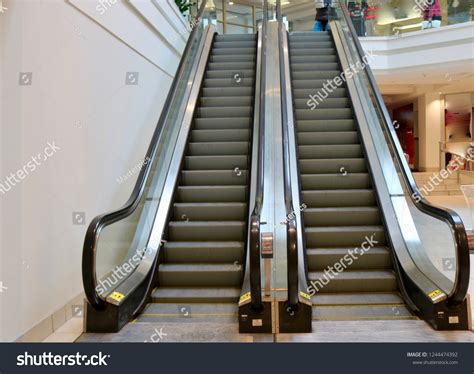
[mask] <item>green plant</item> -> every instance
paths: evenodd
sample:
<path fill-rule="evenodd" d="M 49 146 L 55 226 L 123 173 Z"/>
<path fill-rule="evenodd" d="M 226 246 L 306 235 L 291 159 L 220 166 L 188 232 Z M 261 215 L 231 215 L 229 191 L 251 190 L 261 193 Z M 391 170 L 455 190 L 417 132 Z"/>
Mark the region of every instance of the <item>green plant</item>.
<path fill-rule="evenodd" d="M 181 12 L 184 14 L 187 10 L 188 11 L 192 4 L 189 0 L 175 0 L 176 4 Z"/>

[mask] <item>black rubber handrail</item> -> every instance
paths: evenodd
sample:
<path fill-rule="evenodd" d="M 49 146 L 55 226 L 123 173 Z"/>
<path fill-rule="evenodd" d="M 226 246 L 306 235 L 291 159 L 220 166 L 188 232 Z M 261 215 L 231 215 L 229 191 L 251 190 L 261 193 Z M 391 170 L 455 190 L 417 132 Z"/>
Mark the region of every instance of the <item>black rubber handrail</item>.
<path fill-rule="evenodd" d="M 265 95 L 266 73 L 266 20 L 268 8 L 267 0 L 264 0 L 262 23 L 261 67 L 260 72 L 259 112 L 259 120 L 258 124 L 259 128 L 258 146 L 257 177 L 254 207 L 250 219 L 250 251 L 249 256 L 251 304 L 254 309 L 258 310 L 262 309 L 261 274 L 261 214 L 264 196 L 264 177 L 265 131 Z"/>
<path fill-rule="evenodd" d="M 453 289 L 448 296 L 448 303 L 451 305 L 457 305 L 463 302 L 466 296 L 469 284 L 470 264 L 468 240 L 464 225 L 459 215 L 451 209 L 440 207 L 432 204 L 422 195 L 417 186 L 404 155 L 402 148 L 390 117 L 377 84 L 369 65 L 367 65 L 364 70 L 366 75 L 378 109 L 381 114 L 382 121 L 386 131 L 387 137 L 394 152 L 398 166 L 413 203 L 418 209 L 436 219 L 441 220 L 449 224 L 454 236 L 457 255 L 457 269 Z M 339 1 L 340 6 L 361 60 L 365 54 L 354 27 L 348 10 L 345 4 L 341 1 Z"/>
<path fill-rule="evenodd" d="M 142 197 L 151 168 L 153 164 L 164 125 L 171 109 L 171 105 L 177 94 L 177 88 L 185 73 L 185 63 L 189 57 L 193 43 L 197 36 L 198 27 L 194 27 L 189 37 L 181 59 L 160 116 L 145 157 L 146 162 L 139 173 L 137 181 L 129 198 L 125 204 L 120 208 L 114 211 L 97 216 L 91 222 L 87 230 L 83 247 L 82 266 L 82 270 L 83 284 L 86 297 L 92 307 L 99 310 L 105 308 L 106 302 L 98 294 L 96 290 L 97 285 L 96 268 L 96 257 L 97 247 L 102 229 L 133 214 L 139 204 Z M 208 0 L 203 0 L 199 9 L 197 19 L 201 20 Z"/>
<path fill-rule="evenodd" d="M 298 247 L 297 220 L 296 220 L 292 194 L 289 136 L 288 129 L 288 118 L 286 89 L 285 68 L 282 43 L 285 36 L 283 33 L 283 22 L 281 8 L 281 0 L 277 0 L 276 9 L 279 32 L 280 79 L 281 85 L 282 121 L 282 134 L 284 177 L 284 193 L 286 216 L 287 244 L 287 285 L 288 289 L 287 298 L 288 307 L 292 309 L 296 308 L 299 303 L 299 268 Z M 296 120 L 293 111 L 293 120 Z"/>

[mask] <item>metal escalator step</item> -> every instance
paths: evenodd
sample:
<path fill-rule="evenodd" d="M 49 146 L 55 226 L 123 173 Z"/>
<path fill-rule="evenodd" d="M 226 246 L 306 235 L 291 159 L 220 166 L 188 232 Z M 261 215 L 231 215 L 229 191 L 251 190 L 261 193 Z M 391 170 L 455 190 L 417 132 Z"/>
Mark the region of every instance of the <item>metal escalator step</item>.
<path fill-rule="evenodd" d="M 245 221 L 191 221 L 187 222 L 183 221 L 171 221 L 169 224 L 169 240 L 174 241 L 241 241 L 245 240 L 246 226 Z"/>
<path fill-rule="evenodd" d="M 312 98 L 296 99 L 294 101 L 294 108 L 301 110 L 307 109 L 314 110 L 333 108 L 335 109 L 340 108 L 350 108 L 350 100 L 347 98 L 337 98 L 324 94 L 324 96 L 316 96 L 316 91 L 314 91 Z"/>
<path fill-rule="evenodd" d="M 220 242 L 166 242 L 163 249 L 164 262 L 173 263 L 232 263 L 238 266 L 242 260 L 244 255 L 244 242 L 218 241 Z"/>
<path fill-rule="evenodd" d="M 326 94 L 319 89 L 309 88 L 303 89 L 297 89 L 293 90 L 293 98 L 296 100 L 300 99 L 304 99 L 308 107 L 313 100 L 318 100 L 318 103 L 321 99 L 319 98 L 327 95 L 328 98 L 348 98 L 347 92 L 345 88 L 337 88 L 332 90 L 332 92 L 326 91 Z"/>
<path fill-rule="evenodd" d="M 371 182 L 368 173 L 353 173 L 348 175 L 338 174 L 301 174 L 301 186 L 302 190 L 310 190 L 351 189 L 363 189 L 371 187 Z"/>
<path fill-rule="evenodd" d="M 297 137 L 299 145 L 325 145 L 329 146 L 332 145 L 355 144 L 360 144 L 358 133 L 355 131 L 340 132 L 336 131 L 328 131 L 326 132 L 298 132 Z"/>
<path fill-rule="evenodd" d="M 405 305 L 400 303 L 401 304 L 387 305 L 372 305 L 332 306 L 314 306 L 312 312 L 312 320 L 333 321 L 354 321 L 385 320 L 417 319 L 417 317 L 413 315 Z"/>
<path fill-rule="evenodd" d="M 329 119 L 352 119 L 353 117 L 352 110 L 349 108 L 334 108 L 328 109 L 323 108 L 314 110 L 308 109 L 295 109 L 297 120 L 308 120 Z"/>
<path fill-rule="evenodd" d="M 361 145 L 357 144 L 350 144 L 346 145 L 301 145 L 297 148 L 301 159 L 314 159 L 319 158 L 323 159 L 342 158 L 360 158 L 364 157 Z"/>
<path fill-rule="evenodd" d="M 247 199 L 247 194 L 248 190 L 246 185 L 242 185 L 238 186 L 232 185 L 217 186 L 179 186 L 177 189 L 177 200 L 180 202 L 245 202 Z"/>
<path fill-rule="evenodd" d="M 322 85 L 327 84 L 327 79 L 301 79 L 297 80 L 293 80 L 292 83 L 292 87 L 294 90 L 299 89 L 311 89 L 316 93 L 321 90 L 322 90 L 324 86 Z M 342 84 L 341 87 L 345 87 L 345 84 Z"/>
<path fill-rule="evenodd" d="M 220 202 L 216 203 L 175 203 L 173 206 L 174 220 L 193 221 L 219 221 L 246 220 L 247 207 L 247 203 L 223 203 Z"/>
<path fill-rule="evenodd" d="M 195 129 L 200 130 L 206 130 L 206 126 L 209 129 L 223 129 L 221 130 L 230 129 L 247 129 L 251 126 L 253 122 L 253 118 L 249 117 L 237 117 L 227 118 L 195 118 L 194 121 L 195 125 Z"/>
<path fill-rule="evenodd" d="M 242 41 L 247 41 L 251 40 L 252 41 L 256 41 L 257 39 L 257 34 L 217 34 L 215 37 L 215 42 L 219 42 L 226 41 L 224 42 L 237 41 L 235 42 Z"/>
<path fill-rule="evenodd" d="M 323 247 L 333 248 L 336 247 L 360 247 L 363 243 L 369 239 L 373 239 L 374 243 L 373 244 L 378 246 L 385 245 L 385 236 L 383 226 L 335 226 L 333 227 L 305 227 L 306 244 L 308 248 Z"/>
<path fill-rule="evenodd" d="M 323 208 L 308 208 L 303 211 L 305 227 L 316 226 L 337 226 L 380 225 L 381 221 L 378 207 L 327 207 Z"/>
<path fill-rule="evenodd" d="M 250 96 L 238 96 L 236 97 L 201 97 L 199 101 L 200 108 L 201 107 L 242 107 L 248 107 L 252 105 L 253 98 Z"/>
<path fill-rule="evenodd" d="M 215 87 L 211 88 L 202 88 L 202 94 L 201 98 L 222 97 L 230 97 L 251 96 L 253 93 L 253 87 L 226 87 L 228 88 L 220 87 Z"/>
<path fill-rule="evenodd" d="M 185 299 L 176 303 L 151 303 L 147 305 L 142 314 L 138 316 L 136 322 L 144 322 L 158 324 L 184 324 L 188 323 L 193 324 L 197 322 L 204 323 L 224 324 L 237 323 L 238 319 L 238 305 L 235 303 L 223 302 L 225 303 L 196 303 L 186 304 Z M 191 329 L 190 333 L 179 334 L 179 342 L 186 341 L 196 341 L 196 332 Z M 166 336 L 166 341 L 172 341 L 170 336 Z"/>
<path fill-rule="evenodd" d="M 255 56 L 256 51 L 256 47 L 232 48 L 234 47 L 231 46 L 227 46 L 229 47 L 221 48 L 213 48 L 211 52 L 211 56 L 226 55 L 226 56 L 241 55 L 250 55 Z"/>
<path fill-rule="evenodd" d="M 152 302 L 157 303 L 237 303 L 240 296 L 240 288 L 234 287 L 224 287 L 220 288 L 214 287 L 195 287 L 191 288 L 171 287 L 166 288 L 156 288 L 152 294 Z M 191 305 L 191 316 L 192 317 L 193 309 Z M 179 310 L 180 314 L 186 311 Z"/>
<path fill-rule="evenodd" d="M 304 56 L 325 55 L 336 55 L 336 51 L 335 48 L 328 47 L 324 48 L 311 49 L 297 48 L 293 48 L 293 50 L 290 46 L 290 55 L 293 56 Z"/>
<path fill-rule="evenodd" d="M 358 305 L 385 304 L 403 304 L 404 302 L 399 293 L 395 292 L 379 292 L 375 293 L 365 292 L 359 293 L 335 293 L 337 294 L 323 293 L 317 294 L 311 298 L 314 306 Z"/>
<path fill-rule="evenodd" d="M 314 70 L 312 71 L 292 71 L 292 81 L 297 82 L 295 81 L 302 80 L 314 80 L 323 79 L 328 80 L 332 80 L 336 77 L 341 75 L 341 70 Z M 342 78 L 340 84 L 343 84 Z M 313 69 L 317 69 L 316 65 Z"/>
<path fill-rule="evenodd" d="M 352 119 L 342 119 L 340 120 L 301 120 L 297 121 L 297 131 L 306 132 L 314 132 L 337 131 L 356 131 L 356 122 Z"/>
<path fill-rule="evenodd" d="M 166 287 L 189 287 L 190 284 L 194 287 L 224 287 L 239 286 L 242 275 L 242 267 L 234 264 L 204 264 L 161 264 L 158 271 L 159 285 Z"/>
<path fill-rule="evenodd" d="M 298 64 L 302 63 L 306 64 L 319 63 L 337 63 L 338 59 L 337 55 L 328 55 L 330 56 L 322 55 L 303 56 L 305 55 L 301 56 L 290 56 L 290 63 L 292 68 Z"/>
<path fill-rule="evenodd" d="M 203 107 L 197 108 L 195 113 L 198 118 L 206 118 L 241 117 L 252 117 L 253 113 L 253 106 L 221 107 Z"/>
<path fill-rule="evenodd" d="M 243 48 L 256 48 L 257 43 L 255 40 L 243 41 L 239 41 L 235 40 L 231 41 L 227 41 L 221 40 L 223 41 L 216 40 L 213 44 L 213 49 L 221 49 L 221 48 L 225 49 L 234 48 L 238 49 Z"/>
<path fill-rule="evenodd" d="M 299 41 L 290 39 L 289 45 L 290 47 L 290 51 L 297 49 L 319 49 L 334 48 L 334 44 L 330 39 L 329 41 L 315 40 Z"/>
<path fill-rule="evenodd" d="M 347 264 L 347 270 L 381 269 L 392 269 L 392 264 L 389 250 L 385 247 L 375 247 L 371 248 L 361 256 L 354 252 L 354 248 L 315 248 L 307 249 L 307 253 L 308 269 L 316 271 L 323 271 L 329 267 L 339 262 Z M 351 252 L 354 257 L 353 258 L 350 254 Z"/>
<path fill-rule="evenodd" d="M 227 78 L 205 78 L 203 82 L 203 88 L 217 87 L 221 87 L 225 88 L 232 87 L 254 87 L 254 77 L 245 77 L 238 81 L 232 76 Z"/>
<path fill-rule="evenodd" d="M 332 280 L 325 272 L 317 271 L 310 271 L 308 275 L 311 283 L 312 280 L 318 286 L 315 286 L 319 289 L 318 293 L 332 293 L 339 292 L 343 293 L 358 292 L 384 292 L 397 291 L 397 283 L 395 275 L 392 270 L 377 270 L 363 271 L 345 270 L 334 275 Z M 323 288 L 318 288 L 320 283 Z"/>
<path fill-rule="evenodd" d="M 229 71 L 229 70 L 237 72 L 244 70 L 254 70 L 255 68 L 255 63 L 253 62 L 210 62 L 207 67 L 207 72 L 214 71 Z"/>
<path fill-rule="evenodd" d="M 255 63 L 256 58 L 255 54 L 242 54 L 240 55 L 210 55 L 209 60 L 209 62 L 214 63 L 219 63 L 232 62 L 230 63 L 239 62 L 250 62 Z"/>
<path fill-rule="evenodd" d="M 303 174 L 325 174 L 332 173 L 336 174 L 355 173 L 367 173 L 367 167 L 366 162 L 364 158 L 356 158 L 354 159 L 304 159 L 299 161 L 300 167 L 300 172 Z"/>
<path fill-rule="evenodd" d="M 234 170 L 193 170 L 181 171 L 181 175 L 180 186 L 193 186 L 224 185 L 247 185 L 247 170 Z"/>
<path fill-rule="evenodd" d="M 291 64 L 291 69 L 292 73 L 297 72 L 323 71 L 339 71 L 340 73 L 340 68 L 338 63 L 336 62 L 311 62 L 307 63 L 295 63 Z"/>
<path fill-rule="evenodd" d="M 241 170 L 247 169 L 248 165 L 248 159 L 247 155 L 221 155 L 219 156 L 213 155 L 211 156 L 186 156 L 184 166 L 186 170 L 234 170 L 237 168 Z"/>
<path fill-rule="evenodd" d="M 241 142 L 210 142 L 188 143 L 188 155 L 191 156 L 220 155 L 239 155 L 248 154 L 249 150 L 249 142 L 245 141 Z M 207 129 L 212 128 L 209 123 L 209 126 L 204 127 Z"/>
<path fill-rule="evenodd" d="M 226 129 L 222 130 L 191 130 L 190 141 L 193 142 L 235 142 L 250 141 L 250 130 L 238 129 Z M 225 111 L 223 108 L 217 108 L 217 109 Z M 222 112 L 221 115 L 225 115 Z M 225 108 L 229 110 L 230 108 Z"/>
<path fill-rule="evenodd" d="M 230 79 L 233 84 L 237 85 L 241 82 L 236 80 L 236 76 L 238 73 L 238 77 L 242 79 L 249 78 L 255 78 L 255 71 L 251 69 L 241 70 L 231 69 L 233 70 L 217 70 L 207 71 L 205 75 L 205 79 L 213 79 L 217 78 L 224 79 Z"/>
<path fill-rule="evenodd" d="M 376 204 L 375 192 L 371 189 L 352 189 L 350 190 L 310 190 L 302 191 L 302 201 L 309 207 L 345 207 L 368 206 L 372 206 Z"/>
<path fill-rule="evenodd" d="M 332 41 L 332 37 L 330 33 L 328 32 L 297 32 L 289 35 L 289 39 L 290 43 L 301 42 L 323 41 Z"/>

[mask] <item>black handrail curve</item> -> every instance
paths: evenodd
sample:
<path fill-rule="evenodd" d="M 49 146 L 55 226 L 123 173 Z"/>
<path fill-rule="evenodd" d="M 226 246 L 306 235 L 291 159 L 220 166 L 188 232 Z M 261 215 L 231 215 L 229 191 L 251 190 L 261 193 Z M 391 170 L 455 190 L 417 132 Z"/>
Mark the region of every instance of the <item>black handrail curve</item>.
<path fill-rule="evenodd" d="M 287 285 L 288 289 L 287 298 L 288 307 L 292 309 L 297 308 L 299 301 L 299 272 L 298 243 L 297 224 L 292 195 L 290 156 L 288 124 L 288 118 L 286 90 L 285 68 L 282 43 L 284 37 L 283 24 L 281 8 L 281 0 L 277 0 L 276 9 L 279 32 L 280 79 L 281 85 L 282 121 L 283 154 L 284 178 L 284 192 L 286 216 L 287 244 Z"/>
<path fill-rule="evenodd" d="M 170 107 L 177 93 L 178 84 L 182 79 L 185 73 L 185 62 L 189 57 L 192 46 L 197 34 L 198 27 L 194 27 L 191 32 L 164 105 L 145 157 L 146 162 L 140 171 L 137 181 L 129 198 L 125 204 L 120 208 L 114 211 L 97 216 L 91 222 L 87 230 L 83 247 L 82 266 L 82 275 L 85 294 L 88 301 L 93 308 L 100 310 L 105 308 L 106 302 L 97 294 L 96 259 L 97 246 L 101 231 L 106 227 L 114 223 L 131 215 L 136 209 L 142 197 L 151 168 L 154 161 L 163 127 L 169 113 Z M 207 4 L 207 0 L 203 0 L 199 9 L 197 19 L 201 19 Z"/>
<path fill-rule="evenodd" d="M 264 0 L 262 24 L 262 33 L 260 82 L 259 103 L 259 138 L 258 151 L 256 192 L 255 197 L 254 208 L 251 215 L 249 224 L 250 230 L 250 238 L 249 243 L 250 247 L 249 254 L 251 306 L 256 310 L 260 310 L 263 306 L 262 302 L 261 281 L 261 217 L 264 195 L 264 180 L 263 176 L 264 172 L 265 136 L 265 106 L 266 64 L 266 20 L 268 9 L 268 1 Z"/>
<path fill-rule="evenodd" d="M 439 220 L 446 222 L 450 227 L 454 235 L 457 255 L 457 269 L 453 289 L 448 296 L 448 304 L 454 306 L 461 304 L 465 298 L 467 293 L 469 282 L 470 264 L 468 240 L 464 225 L 459 215 L 454 211 L 450 209 L 437 206 L 431 203 L 423 196 L 418 188 L 404 156 L 400 143 L 379 89 L 369 65 L 367 65 L 364 70 L 373 93 L 377 108 L 382 115 L 383 124 L 388 135 L 391 146 L 395 151 L 396 160 L 406 186 L 409 190 L 411 199 L 416 207 L 421 211 Z M 355 44 L 360 60 L 364 57 L 365 53 L 360 42 L 346 6 L 342 1 L 338 1 L 347 23 L 353 40 Z"/>

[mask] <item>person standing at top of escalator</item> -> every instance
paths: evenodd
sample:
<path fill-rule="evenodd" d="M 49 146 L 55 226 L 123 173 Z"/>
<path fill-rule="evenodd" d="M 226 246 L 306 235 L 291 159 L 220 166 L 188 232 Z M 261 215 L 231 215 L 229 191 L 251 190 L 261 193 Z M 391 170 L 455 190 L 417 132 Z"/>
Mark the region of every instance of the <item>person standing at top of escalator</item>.
<path fill-rule="evenodd" d="M 441 25 L 442 18 L 441 14 L 441 10 L 439 0 L 426 0 L 423 6 L 423 16 L 422 29 L 426 29 L 431 27 L 435 28 L 439 28 Z"/>
<path fill-rule="evenodd" d="M 317 32 L 322 31 L 326 31 L 330 30 L 329 21 L 336 18 L 335 4 L 335 0 L 315 0 L 316 10 L 315 24 L 314 25 L 313 31 Z"/>

